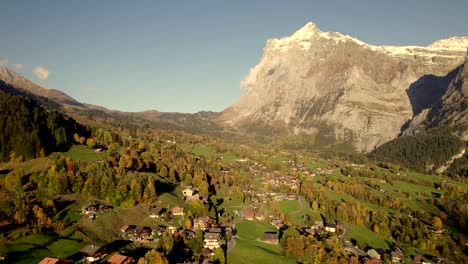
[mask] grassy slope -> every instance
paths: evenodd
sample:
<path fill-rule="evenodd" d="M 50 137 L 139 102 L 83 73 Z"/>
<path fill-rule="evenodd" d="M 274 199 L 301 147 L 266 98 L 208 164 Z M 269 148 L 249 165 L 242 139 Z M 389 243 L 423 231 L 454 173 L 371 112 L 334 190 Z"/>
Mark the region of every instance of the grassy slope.
<path fill-rule="evenodd" d="M 227 259 L 228 263 L 296 263 L 293 261 L 288 259 L 282 255 L 282 248 L 278 245 L 270 245 L 257 241 L 257 239 L 261 238 L 265 232 L 278 231 L 270 225 L 269 225 L 255 221 L 244 220 L 236 224 L 236 228 L 238 232 L 239 239 L 236 240 L 236 247 L 228 253 Z"/>
<path fill-rule="evenodd" d="M 352 224 L 346 224 L 349 233 L 347 234 L 346 238 L 349 240 L 353 239 L 362 243 L 364 243 L 371 247 L 376 248 L 390 249 L 389 248 L 389 247 L 382 236 L 379 235 L 364 227 Z"/>
<path fill-rule="evenodd" d="M 53 153 L 50 158 L 55 157 L 62 155 L 66 157 L 69 157 L 76 161 L 82 161 L 91 162 L 96 161 L 103 160 L 107 159 L 107 153 L 105 152 L 97 152 L 93 149 L 83 145 L 74 145 L 66 152 L 61 152 Z"/>

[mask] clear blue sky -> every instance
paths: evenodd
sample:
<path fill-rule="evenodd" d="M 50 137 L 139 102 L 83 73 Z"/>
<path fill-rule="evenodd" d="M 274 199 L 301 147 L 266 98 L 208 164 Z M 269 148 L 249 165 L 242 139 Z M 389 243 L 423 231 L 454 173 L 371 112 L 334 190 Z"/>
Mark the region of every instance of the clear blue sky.
<path fill-rule="evenodd" d="M 43 85 L 63 91 L 80 101 L 100 105 L 112 109 L 135 111 L 154 109 L 162 111 L 194 112 L 202 110 L 220 111 L 237 101 L 243 92 L 239 85 L 240 81 L 259 60 L 265 43 L 268 38 L 288 36 L 311 20 L 323 31 L 339 31 L 371 44 L 402 45 L 427 45 L 439 39 L 457 35 L 468 36 L 468 0 L 359 1 L 304 1 L 248 0 L 222 1 L 218 0 L 156 1 L 128 1 L 108 0 L 73 1 L 1 0 L 0 5 L 0 63 Z M 35 76 L 32 72 L 36 66 L 42 66 L 42 80 Z"/>

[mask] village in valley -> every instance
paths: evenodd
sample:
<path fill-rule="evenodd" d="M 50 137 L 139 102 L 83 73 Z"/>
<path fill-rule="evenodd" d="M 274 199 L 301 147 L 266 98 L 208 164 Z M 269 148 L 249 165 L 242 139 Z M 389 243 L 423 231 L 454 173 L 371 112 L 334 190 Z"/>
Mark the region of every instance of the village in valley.
<path fill-rule="evenodd" d="M 34 219 L 32 233 L 24 233 L 25 227 L 9 233 L 19 238 L 6 243 L 9 251 L 7 257 L 19 263 L 29 263 L 32 258 L 40 264 L 63 263 L 326 263 L 452 263 L 429 253 L 443 250 L 434 245 L 455 239 L 462 241 L 451 228 L 443 225 L 452 223 L 439 210 L 443 204 L 437 204 L 438 199 L 464 196 L 462 184 L 447 177 L 419 174 L 388 164 L 376 164 L 305 155 L 301 152 L 274 151 L 267 146 L 254 148 L 247 145 L 222 145 L 219 141 L 207 142 L 206 138 L 168 136 L 153 143 L 133 143 L 133 150 L 123 147 L 118 151 L 101 147 L 75 146 L 68 152 L 55 154 L 41 160 L 40 164 L 33 160 L 22 165 L 43 165 L 46 158 L 52 161 L 33 172 L 31 194 L 44 196 L 44 211 L 51 213 L 46 222 Z M 22 163 L 10 163 L 14 167 Z M 456 210 L 458 206 L 447 205 Z"/>
<path fill-rule="evenodd" d="M 318 175 L 327 176 L 337 172 L 335 166 L 324 168 L 317 167 L 310 170 L 303 165 L 293 160 L 283 160 L 281 165 L 293 174 L 272 170 L 258 162 L 247 159 L 235 160 L 234 165 L 248 172 L 252 177 L 249 185 L 242 188 L 234 188 L 229 191 L 219 190 L 217 194 L 210 196 L 201 194 L 199 189 L 192 186 L 176 186 L 174 193 L 162 195 L 171 199 L 159 199 L 145 209 L 143 213 L 145 220 L 138 223 L 128 222 L 120 227 L 118 241 L 127 248 L 123 252 L 140 248 L 156 248 L 169 242 L 170 251 L 175 249 L 176 253 L 170 255 L 169 263 L 235 263 L 225 258 L 236 248 L 236 244 L 245 240 L 241 235 L 246 232 L 241 228 L 254 228 L 259 226 L 264 229 L 255 242 L 278 247 L 291 232 L 302 237 L 312 237 L 318 240 L 339 244 L 354 263 L 383 263 L 384 255 L 390 256 L 391 263 L 404 263 L 404 254 L 397 246 L 391 250 L 379 248 L 362 248 L 346 239 L 347 229 L 345 224 L 338 223 L 336 219 L 329 221 L 302 196 L 298 194 L 304 177 L 312 178 Z M 103 263 L 122 264 L 137 263 L 138 259 L 123 254 L 121 248 L 112 249 L 103 244 L 89 243 L 76 254 L 74 260 L 45 257 L 39 264 L 64 263 Z M 90 225 L 117 212 L 113 206 L 94 200 L 81 208 L 82 221 Z M 178 239 L 187 242 L 182 244 L 198 243 L 197 256 L 192 248 L 175 244 Z M 289 259 L 282 257 L 278 263 L 290 263 Z M 363 168 L 364 165 L 351 164 L 351 166 Z M 223 172 L 228 173 L 230 169 L 226 166 Z"/>

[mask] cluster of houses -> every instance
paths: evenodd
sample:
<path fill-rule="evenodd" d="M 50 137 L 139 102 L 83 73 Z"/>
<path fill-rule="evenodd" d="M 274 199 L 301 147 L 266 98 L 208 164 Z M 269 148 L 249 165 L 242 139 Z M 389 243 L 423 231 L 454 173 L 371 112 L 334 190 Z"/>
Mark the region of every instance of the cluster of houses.
<path fill-rule="evenodd" d="M 97 214 L 100 213 L 107 213 L 111 211 L 112 211 L 113 207 L 108 205 L 100 204 L 89 204 L 91 205 L 84 206 L 82 209 L 82 213 L 91 219 L 95 219 Z"/>
<path fill-rule="evenodd" d="M 79 251 L 82 254 L 82 258 L 76 261 L 65 259 L 46 257 L 39 262 L 39 264 L 62 264 L 85 263 L 91 263 L 102 262 L 108 255 L 105 247 L 99 245 L 89 244 Z M 131 264 L 136 263 L 134 258 L 116 253 L 109 257 L 105 263 L 114 264 Z"/>

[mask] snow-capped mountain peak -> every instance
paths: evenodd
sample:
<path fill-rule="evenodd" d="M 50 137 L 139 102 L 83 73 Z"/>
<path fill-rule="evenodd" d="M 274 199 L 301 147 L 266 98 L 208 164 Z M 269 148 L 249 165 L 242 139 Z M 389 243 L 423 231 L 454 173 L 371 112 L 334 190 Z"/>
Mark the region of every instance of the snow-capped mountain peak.
<path fill-rule="evenodd" d="M 456 36 L 454 37 L 453 37 L 436 41 L 430 45 L 429 44 L 428 48 L 435 49 L 446 49 L 453 50 L 466 51 L 468 47 L 468 37 L 464 36 L 465 37 L 460 37 Z"/>

